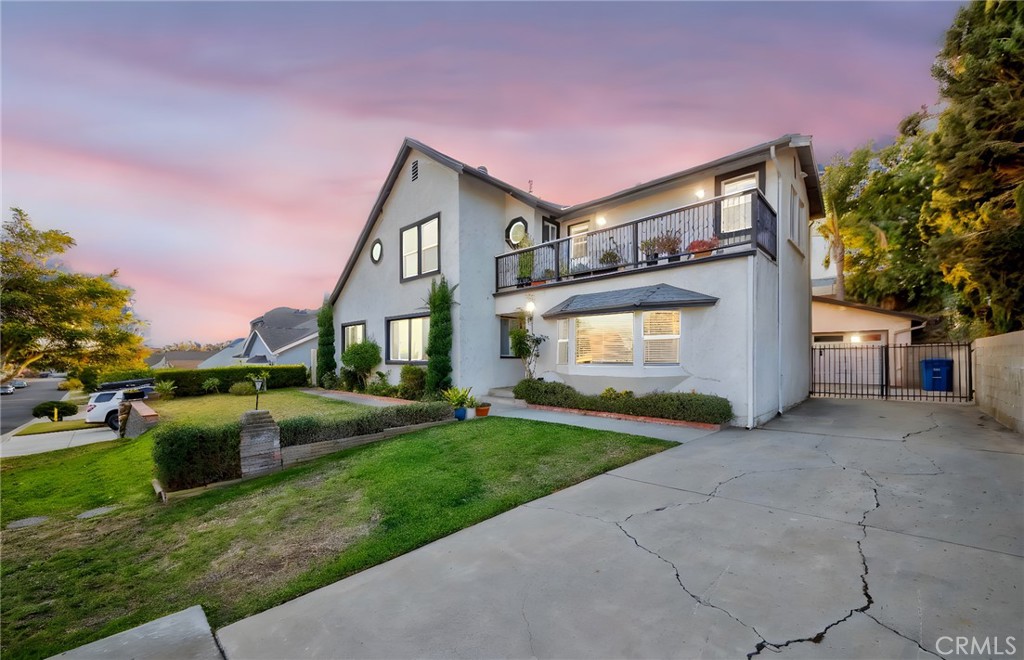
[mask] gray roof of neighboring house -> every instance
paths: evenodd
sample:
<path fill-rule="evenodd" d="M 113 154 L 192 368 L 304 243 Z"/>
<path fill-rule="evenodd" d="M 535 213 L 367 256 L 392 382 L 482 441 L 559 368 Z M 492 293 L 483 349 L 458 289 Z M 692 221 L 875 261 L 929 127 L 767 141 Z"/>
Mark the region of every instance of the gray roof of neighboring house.
<path fill-rule="evenodd" d="M 841 300 L 828 296 L 820 296 L 816 295 L 811 297 L 813 302 L 836 305 L 874 313 L 898 317 L 914 321 L 923 322 L 929 319 L 928 317 L 909 312 L 903 312 L 884 309 L 865 304 L 845 300 Z"/>
<path fill-rule="evenodd" d="M 238 338 L 233 340 L 224 348 L 211 356 L 201 363 L 198 368 L 202 369 L 229 366 L 235 364 L 235 360 L 233 359 L 242 348 L 246 338 Z"/>
<path fill-rule="evenodd" d="M 717 303 L 718 298 L 662 283 L 655 285 L 595 293 L 573 295 L 541 315 L 546 319 L 573 316 L 604 313 L 629 312 L 643 310 L 673 309 L 694 306 L 710 306 Z"/>
<path fill-rule="evenodd" d="M 162 351 L 154 352 L 143 361 L 148 365 L 152 367 L 165 359 L 172 368 L 192 368 L 213 355 L 213 352 L 192 350 L 190 351 L 177 350 L 175 351 Z"/>
<path fill-rule="evenodd" d="M 285 307 L 277 307 L 250 321 L 251 331 L 258 333 L 270 351 L 276 352 L 282 348 L 318 334 L 317 310 L 303 310 Z"/>

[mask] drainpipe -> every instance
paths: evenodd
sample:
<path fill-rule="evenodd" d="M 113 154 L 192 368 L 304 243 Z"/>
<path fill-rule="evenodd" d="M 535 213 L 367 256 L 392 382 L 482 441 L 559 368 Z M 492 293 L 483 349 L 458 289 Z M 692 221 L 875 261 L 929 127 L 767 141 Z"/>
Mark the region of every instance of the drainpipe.
<path fill-rule="evenodd" d="M 748 313 L 750 320 L 750 329 L 751 333 L 748 344 L 747 368 L 748 378 L 748 397 L 747 428 L 751 430 L 754 426 L 754 415 L 755 373 L 754 369 L 755 363 L 755 351 L 754 346 L 756 339 L 755 292 L 754 288 L 755 282 L 755 266 L 756 254 L 748 258 Z"/>
<path fill-rule="evenodd" d="M 782 363 L 782 340 L 783 334 L 781 330 L 782 274 L 781 260 L 783 250 L 779 247 L 780 241 L 780 234 L 779 217 L 781 213 L 782 169 L 776 155 L 776 148 L 774 144 L 770 148 L 770 157 L 776 169 L 777 189 L 777 198 L 776 211 L 777 217 L 776 238 L 777 294 L 777 328 L 777 411 L 780 416 L 783 412 L 783 379 L 781 367 Z"/>

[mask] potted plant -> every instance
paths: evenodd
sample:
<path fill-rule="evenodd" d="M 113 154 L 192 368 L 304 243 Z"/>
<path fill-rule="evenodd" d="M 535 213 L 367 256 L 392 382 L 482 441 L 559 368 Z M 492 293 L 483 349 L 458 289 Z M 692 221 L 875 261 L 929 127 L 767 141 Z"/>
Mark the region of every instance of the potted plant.
<path fill-rule="evenodd" d="M 541 279 L 533 283 L 538 285 L 546 283 L 547 281 L 555 278 L 556 274 L 554 270 L 550 268 L 544 269 L 541 274 Z"/>
<path fill-rule="evenodd" d="M 619 264 L 624 261 L 619 251 L 619 247 L 613 236 L 611 238 L 611 247 L 605 250 L 598 259 L 598 263 L 606 268 L 601 269 L 607 271 L 615 270 Z"/>
<path fill-rule="evenodd" d="M 533 271 L 535 259 L 535 252 L 528 250 L 518 254 L 517 287 L 522 288 L 530 285 L 533 278 Z M 529 248 L 533 246 L 532 239 L 527 233 L 518 244 L 520 248 Z"/>
<path fill-rule="evenodd" d="M 491 402 L 481 401 L 476 405 L 475 412 L 477 417 L 484 417 L 488 416 L 491 405 Z"/>
<path fill-rule="evenodd" d="M 452 387 L 441 392 L 442 397 L 454 410 L 454 415 L 456 419 L 460 421 L 465 420 L 467 415 L 466 404 L 470 397 L 470 392 L 471 388 L 462 388 Z"/>
<path fill-rule="evenodd" d="M 681 230 L 665 231 L 654 239 L 657 248 L 657 252 L 668 257 L 669 262 L 679 261 L 679 257 L 682 239 Z"/>
<path fill-rule="evenodd" d="M 657 264 L 658 254 L 657 240 L 652 238 L 642 241 L 639 247 L 640 253 L 646 257 L 646 262 L 649 267 Z"/>
<path fill-rule="evenodd" d="M 697 239 L 691 242 L 687 247 L 687 252 L 688 252 L 699 258 L 709 256 L 714 249 L 718 247 L 719 241 L 717 237 L 713 237 L 709 239 Z"/>

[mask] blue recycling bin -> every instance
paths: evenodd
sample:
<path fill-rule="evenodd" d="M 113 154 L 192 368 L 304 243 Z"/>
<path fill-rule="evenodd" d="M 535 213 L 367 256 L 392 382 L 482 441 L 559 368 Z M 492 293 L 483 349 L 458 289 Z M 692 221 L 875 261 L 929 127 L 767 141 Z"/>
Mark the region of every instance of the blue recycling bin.
<path fill-rule="evenodd" d="M 953 364 L 953 360 L 946 358 L 935 358 L 931 359 L 921 359 L 920 364 L 922 388 L 924 391 L 953 392 L 953 382 L 952 378 Z"/>

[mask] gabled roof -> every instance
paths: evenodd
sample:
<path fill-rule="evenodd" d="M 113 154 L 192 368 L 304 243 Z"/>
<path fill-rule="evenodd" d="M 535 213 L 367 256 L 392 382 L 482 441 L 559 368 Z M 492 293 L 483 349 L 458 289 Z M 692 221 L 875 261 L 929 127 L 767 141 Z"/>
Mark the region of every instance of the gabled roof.
<path fill-rule="evenodd" d="M 921 322 L 927 321 L 927 317 L 908 312 L 903 312 L 888 310 L 864 304 L 849 301 L 841 300 L 828 296 L 812 296 L 812 302 L 835 305 L 880 314 L 892 316 L 911 320 Z"/>
<path fill-rule="evenodd" d="M 573 295 L 541 315 L 546 319 L 574 316 L 636 311 L 643 310 L 661 310 L 695 306 L 710 306 L 717 303 L 718 298 L 662 283 L 655 285 L 587 294 Z"/>
<path fill-rule="evenodd" d="M 246 352 L 251 349 L 253 334 L 258 335 L 270 351 L 276 353 L 285 348 L 318 335 L 317 310 L 297 309 L 286 307 L 277 307 L 250 321 L 251 331 L 249 340 L 246 344 Z"/>
<path fill-rule="evenodd" d="M 807 188 L 809 205 L 808 211 L 810 219 L 820 218 L 824 210 L 817 167 L 811 148 L 811 136 L 796 134 L 787 134 L 778 138 L 735 153 L 628 188 L 597 199 L 567 207 L 562 210 L 562 215 L 569 215 L 587 211 L 618 200 L 646 192 L 654 188 L 672 183 L 707 170 L 711 170 L 728 164 L 757 156 L 767 158 L 773 147 L 792 147 L 796 149 Z"/>
<path fill-rule="evenodd" d="M 336 302 L 358 258 L 366 244 L 386 201 L 390 195 L 406 161 L 412 151 L 416 150 L 459 174 L 469 175 L 501 190 L 529 206 L 540 209 L 550 214 L 560 215 L 564 206 L 544 200 L 490 175 L 484 170 L 467 164 L 444 154 L 414 139 L 406 137 L 402 144 L 353 250 L 340 277 L 329 299 L 332 305 Z"/>
<path fill-rule="evenodd" d="M 147 365 L 151 367 L 165 361 L 173 367 L 182 368 L 191 368 L 214 354 L 212 351 L 180 350 L 162 351 L 151 353 L 144 361 Z M 178 365 L 188 365 L 179 367 Z"/>

